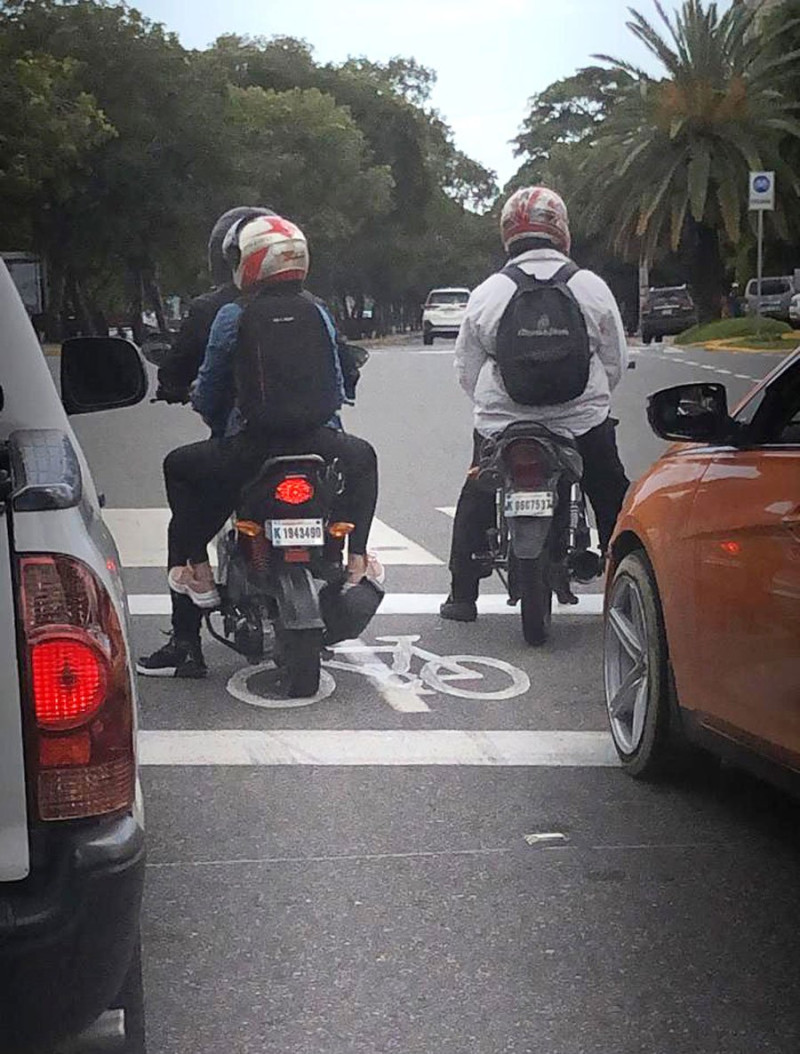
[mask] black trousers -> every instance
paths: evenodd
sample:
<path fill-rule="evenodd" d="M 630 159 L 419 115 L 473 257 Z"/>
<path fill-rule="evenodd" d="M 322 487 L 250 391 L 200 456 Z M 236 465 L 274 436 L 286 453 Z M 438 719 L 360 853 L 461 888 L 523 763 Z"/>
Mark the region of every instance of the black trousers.
<path fill-rule="evenodd" d="M 605 550 L 609 541 L 629 483 L 617 450 L 614 420 L 608 419 L 575 440 L 584 465 L 582 485 L 596 515 L 601 548 Z M 487 574 L 473 558 L 474 553 L 485 551 L 487 533 L 495 523 L 495 494 L 483 492 L 472 479 L 468 478 L 460 494 L 454 521 L 449 565 L 453 581 L 453 596 L 459 600 L 471 600 L 477 597 L 479 579 Z M 478 465 L 484 438 L 474 433 L 472 465 Z"/>
<path fill-rule="evenodd" d="M 377 459 L 372 445 L 358 437 L 324 427 L 304 437 L 288 440 L 242 434 L 232 437 L 211 439 L 179 448 L 167 455 L 164 462 L 164 476 L 172 517 L 168 531 L 168 566 L 173 567 L 188 562 L 201 563 L 208 559 L 207 546 L 229 518 L 243 485 L 257 473 L 264 459 L 280 454 L 318 454 L 327 460 L 339 459 L 344 470 L 345 490 L 339 501 L 339 516 L 357 525 L 349 539 L 349 552 L 364 554 L 377 500 Z M 202 614 L 189 600 L 192 611 L 173 597 L 173 629 L 178 637 L 192 637 L 198 635 Z"/>

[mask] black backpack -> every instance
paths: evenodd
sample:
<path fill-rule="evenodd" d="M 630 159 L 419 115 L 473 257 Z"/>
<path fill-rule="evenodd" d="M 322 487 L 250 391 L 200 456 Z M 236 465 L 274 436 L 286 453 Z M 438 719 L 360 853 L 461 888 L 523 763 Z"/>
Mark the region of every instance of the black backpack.
<path fill-rule="evenodd" d="M 568 262 L 549 279 L 543 280 L 527 274 L 515 264 L 508 265 L 501 273 L 513 279 L 517 287 L 500 321 L 497 337 L 495 356 L 505 388 L 512 399 L 521 405 L 538 406 L 561 404 L 577 398 L 585 389 L 588 382 L 591 353 L 588 332 L 582 311 L 567 283 L 580 269 L 572 262 Z"/>
<path fill-rule="evenodd" d="M 240 319 L 235 360 L 237 404 L 244 415 L 250 430 L 292 436 L 311 431 L 327 423 L 340 407 L 341 399 L 332 341 L 318 307 L 301 294 L 280 294 L 268 289 L 240 302 L 244 309 Z"/>

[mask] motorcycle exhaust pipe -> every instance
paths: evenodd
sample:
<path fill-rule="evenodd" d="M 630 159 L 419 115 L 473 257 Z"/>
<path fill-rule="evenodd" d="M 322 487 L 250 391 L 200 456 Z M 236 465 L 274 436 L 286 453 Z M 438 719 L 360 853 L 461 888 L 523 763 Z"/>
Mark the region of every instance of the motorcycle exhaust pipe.
<path fill-rule="evenodd" d="M 586 584 L 603 574 L 604 563 L 602 557 L 597 553 L 591 550 L 581 550 L 569 553 L 567 559 L 567 566 L 571 577 L 582 584 Z"/>

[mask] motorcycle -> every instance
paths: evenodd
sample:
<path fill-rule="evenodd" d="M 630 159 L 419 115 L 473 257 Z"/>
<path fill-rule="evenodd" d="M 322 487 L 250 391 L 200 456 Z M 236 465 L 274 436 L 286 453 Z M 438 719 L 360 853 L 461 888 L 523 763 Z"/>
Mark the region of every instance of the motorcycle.
<path fill-rule="evenodd" d="M 486 441 L 475 477 L 477 486 L 495 496 L 495 522 L 486 535 L 486 550 L 474 555 L 484 574 L 496 571 L 508 590 L 510 606 L 520 605 L 524 640 L 531 645 L 541 645 L 549 638 L 554 591 L 561 603 L 573 604 L 579 601 L 569 588 L 572 581 L 587 583 L 603 572 L 603 557 L 590 549 L 591 538 L 582 486 L 582 460 L 574 442 L 533 423 L 517 423 L 508 427 L 497 439 Z"/>
<path fill-rule="evenodd" d="M 369 578 L 349 587 L 343 560 L 344 542 L 354 525 L 335 519 L 336 498 L 342 493 L 342 477 L 337 463 L 328 463 L 317 454 L 271 457 L 242 492 L 234 517 L 218 540 L 218 585 L 222 607 L 204 617 L 211 636 L 256 664 L 269 655 L 277 668 L 278 688 L 291 698 L 312 697 L 318 692 L 323 649 L 342 640 L 359 636 L 382 603 L 383 589 Z M 215 616 L 221 618 L 222 632 L 213 623 Z"/>
<path fill-rule="evenodd" d="M 268 656 L 276 666 L 277 690 L 291 698 L 312 698 L 319 690 L 322 650 L 343 640 L 358 637 L 376 612 L 384 596 L 382 587 L 366 577 L 357 585 L 349 585 L 343 557 L 346 539 L 355 526 L 336 517 L 336 504 L 345 484 L 338 462 L 329 463 L 317 454 L 272 457 L 264 462 L 258 474 L 242 489 L 233 518 L 217 539 L 219 608 L 205 614 L 205 624 L 212 637 L 256 665 Z M 366 350 L 347 344 L 342 368 L 349 369 L 353 395 L 358 374 L 368 357 Z M 170 341 L 162 334 L 143 345 L 144 357 L 159 367 L 170 352 Z M 159 392 L 152 401 L 188 402 L 188 394 Z"/>

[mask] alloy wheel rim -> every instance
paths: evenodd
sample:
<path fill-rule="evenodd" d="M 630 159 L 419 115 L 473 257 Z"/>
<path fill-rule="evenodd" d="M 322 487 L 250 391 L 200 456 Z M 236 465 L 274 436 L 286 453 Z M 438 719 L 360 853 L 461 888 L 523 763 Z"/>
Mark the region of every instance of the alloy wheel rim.
<path fill-rule="evenodd" d="M 624 575 L 613 585 L 606 616 L 604 655 L 604 670 L 606 701 L 613 737 L 623 754 L 633 754 L 641 743 L 648 709 L 650 680 L 648 634 L 641 591 L 633 579 Z"/>

